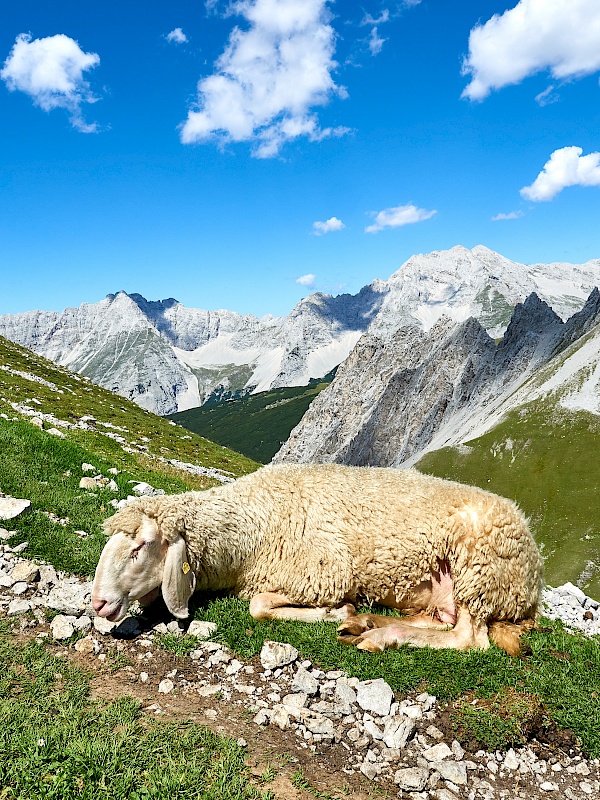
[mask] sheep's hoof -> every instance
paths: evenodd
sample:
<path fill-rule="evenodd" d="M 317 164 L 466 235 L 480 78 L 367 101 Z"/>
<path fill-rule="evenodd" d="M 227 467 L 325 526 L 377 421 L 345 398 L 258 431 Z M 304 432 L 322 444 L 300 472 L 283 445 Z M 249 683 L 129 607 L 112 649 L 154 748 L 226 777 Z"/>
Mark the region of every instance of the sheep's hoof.
<path fill-rule="evenodd" d="M 349 645 L 355 645 L 359 642 L 361 637 L 349 634 L 347 635 L 337 635 L 337 641 L 342 644 Z"/>
<path fill-rule="evenodd" d="M 352 616 L 342 623 L 337 629 L 338 634 L 345 636 L 359 636 L 367 631 L 375 628 L 376 626 L 371 616 L 367 614 Z"/>
<path fill-rule="evenodd" d="M 357 649 L 366 651 L 371 652 L 381 652 L 386 648 L 374 642 L 369 638 L 360 638 L 356 645 Z"/>

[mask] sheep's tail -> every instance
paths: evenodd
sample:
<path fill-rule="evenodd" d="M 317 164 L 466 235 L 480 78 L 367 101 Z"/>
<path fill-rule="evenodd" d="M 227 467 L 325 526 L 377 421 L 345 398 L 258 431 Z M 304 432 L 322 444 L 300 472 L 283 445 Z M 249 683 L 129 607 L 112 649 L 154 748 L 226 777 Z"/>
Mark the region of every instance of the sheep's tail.
<path fill-rule="evenodd" d="M 507 652 L 510 656 L 518 656 L 521 652 L 521 644 L 520 637 L 535 627 L 535 619 L 526 619 L 516 623 L 497 621 L 491 622 L 488 626 L 489 637 L 496 645 Z"/>

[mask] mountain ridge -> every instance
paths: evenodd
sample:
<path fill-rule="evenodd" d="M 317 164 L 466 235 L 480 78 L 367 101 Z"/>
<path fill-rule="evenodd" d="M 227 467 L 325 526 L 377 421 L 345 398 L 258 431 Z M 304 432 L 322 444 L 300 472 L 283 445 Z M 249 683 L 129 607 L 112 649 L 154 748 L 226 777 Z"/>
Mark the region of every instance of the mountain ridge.
<path fill-rule="evenodd" d="M 450 250 L 412 256 L 386 280 L 376 279 L 355 294 L 326 295 L 318 292 L 305 297 L 284 317 L 242 315 L 223 309 L 215 311 L 188 308 L 173 298 L 151 301 L 139 294 L 120 291 L 92 304 L 88 303 L 59 312 L 35 311 L 0 316 L 0 334 L 137 402 L 142 407 L 164 415 L 201 405 L 211 398 L 237 396 L 279 387 L 308 385 L 309 380 L 323 376 L 346 359 L 365 332 L 387 339 L 400 327 L 414 325 L 428 332 L 443 315 L 461 323 L 474 315 L 495 339 L 502 335 L 516 304 L 535 291 L 564 319 L 580 309 L 594 285 L 600 284 L 600 259 L 577 265 L 559 263 L 526 266 L 510 260 L 479 244 L 471 250 L 458 244 Z"/>

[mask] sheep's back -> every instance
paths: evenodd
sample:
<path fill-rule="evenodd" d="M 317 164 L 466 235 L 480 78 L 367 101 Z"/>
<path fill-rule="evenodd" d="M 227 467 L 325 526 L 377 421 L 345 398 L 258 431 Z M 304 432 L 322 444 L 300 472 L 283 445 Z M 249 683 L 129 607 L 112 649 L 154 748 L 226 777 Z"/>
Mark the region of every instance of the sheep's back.
<path fill-rule="evenodd" d="M 265 468 L 234 483 L 236 493 L 253 514 L 253 524 L 262 532 L 255 558 L 241 576 L 237 590 L 247 598 L 261 591 L 285 592 L 294 602 L 312 605 L 334 605 L 345 599 L 361 597 L 380 602 L 392 592 L 399 599 L 406 596 L 444 560 L 450 561 L 457 601 L 466 604 L 477 618 L 520 619 L 536 606 L 540 589 L 541 561 L 523 515 L 512 502 L 483 490 L 421 474 L 414 470 L 345 467 L 338 465 L 284 465 Z"/>

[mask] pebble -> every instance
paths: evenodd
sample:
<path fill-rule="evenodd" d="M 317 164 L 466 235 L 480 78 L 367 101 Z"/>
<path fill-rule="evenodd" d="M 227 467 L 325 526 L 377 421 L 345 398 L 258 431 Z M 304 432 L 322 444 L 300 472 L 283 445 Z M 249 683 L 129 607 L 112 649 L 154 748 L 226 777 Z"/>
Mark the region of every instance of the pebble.
<path fill-rule="evenodd" d="M 188 627 L 187 634 L 204 639 L 208 638 L 217 631 L 217 627 L 216 623 L 207 621 L 193 620 Z"/>
<path fill-rule="evenodd" d="M 311 696 L 315 695 L 317 693 L 319 685 L 317 679 L 304 668 L 300 665 L 295 674 L 293 679 L 291 688 L 293 692 L 299 692 Z"/>
<path fill-rule="evenodd" d="M 393 693 L 390 686 L 382 679 L 376 679 L 360 682 L 357 688 L 357 703 L 364 711 L 371 711 L 381 716 L 385 716 L 389 713 L 393 697 Z"/>
<path fill-rule="evenodd" d="M 52 620 L 50 624 L 52 635 L 55 640 L 64 640 L 70 638 L 75 632 L 74 622 L 76 618 L 73 616 L 57 615 Z"/>
<path fill-rule="evenodd" d="M 279 667 L 285 666 L 293 662 L 298 658 L 298 652 L 296 648 L 288 644 L 266 640 L 264 643 L 260 653 L 260 660 L 263 668 L 273 670 Z"/>
<path fill-rule="evenodd" d="M 95 630 L 104 635 L 110 634 L 117 626 L 117 622 L 112 622 L 103 617 L 95 616 L 93 620 L 93 626 Z"/>
<path fill-rule="evenodd" d="M 7 496 L 0 496 L 0 519 L 7 520 L 15 518 L 31 507 L 31 502 L 26 499 L 20 499 Z"/>
<path fill-rule="evenodd" d="M 160 681 L 158 688 L 158 692 L 164 694 L 168 694 L 172 692 L 174 688 L 174 684 L 172 680 L 168 679 L 164 679 Z"/>

